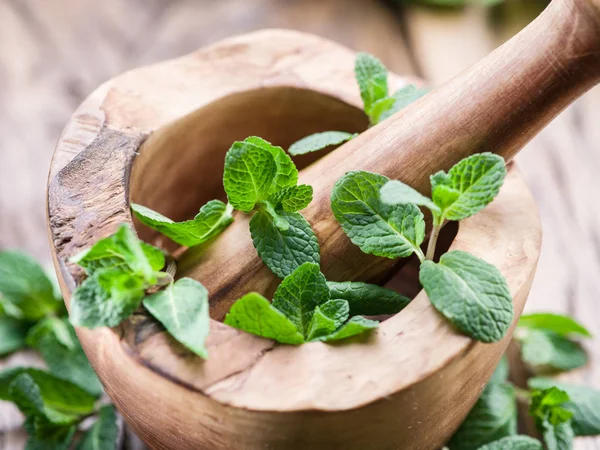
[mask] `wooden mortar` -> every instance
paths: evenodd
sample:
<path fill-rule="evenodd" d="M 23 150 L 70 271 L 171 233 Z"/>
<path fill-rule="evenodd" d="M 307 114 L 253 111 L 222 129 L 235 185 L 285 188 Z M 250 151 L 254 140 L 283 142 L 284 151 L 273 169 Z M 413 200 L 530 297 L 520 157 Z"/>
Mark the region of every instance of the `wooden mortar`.
<path fill-rule="evenodd" d="M 432 307 L 422 291 L 405 310 L 382 323 L 376 333 L 337 344 L 310 343 L 298 347 L 282 346 L 212 321 L 208 344 L 210 359 L 204 362 L 178 345 L 142 310 L 116 329 L 78 330 L 78 335 L 108 394 L 127 420 L 151 447 L 159 449 L 437 449 L 449 438 L 471 408 L 509 342 L 510 336 L 495 344 L 480 344 L 456 332 Z M 50 171 L 48 194 L 49 232 L 62 291 L 67 301 L 84 274 L 67 260 L 97 240 L 114 232 L 120 223 L 131 223 L 130 198 L 177 220 L 191 217 L 209 199 L 224 197 L 221 180 L 225 152 L 233 142 L 255 134 L 284 147 L 300 137 L 323 130 L 363 131 L 367 124 L 353 74 L 354 54 L 330 41 L 289 31 L 271 30 L 230 39 L 182 58 L 126 73 L 102 85 L 78 108 L 59 140 Z M 401 179 L 425 192 L 427 176 L 471 153 L 493 150 L 510 158 L 557 113 L 598 81 L 600 25 L 596 0 L 555 0 L 543 15 L 518 36 L 470 70 L 403 111 L 301 171 L 301 180 L 315 186 L 315 202 L 305 211 L 322 245 L 323 270 L 330 279 L 383 279 L 391 272 L 388 261 L 363 255 L 352 246 L 334 222 L 328 203 L 332 184 L 345 170 L 371 170 Z M 461 223 L 451 248 L 469 251 L 497 266 L 507 278 L 517 315 L 521 313 L 533 278 L 540 248 L 541 230 L 535 205 L 516 168 L 512 167 L 500 195 L 486 210 Z M 182 257 L 183 272 L 202 281 L 211 290 L 212 319 L 220 319 L 236 296 L 254 288 L 268 294 L 276 283 L 251 246 L 246 217 L 238 215 L 234 224 L 203 255 L 194 250 Z M 140 225 L 139 235 L 149 241 L 175 250 L 174 246 Z M 314 161 L 319 154 L 296 159 L 300 169 Z M 391 75 L 392 91 L 409 81 Z"/>

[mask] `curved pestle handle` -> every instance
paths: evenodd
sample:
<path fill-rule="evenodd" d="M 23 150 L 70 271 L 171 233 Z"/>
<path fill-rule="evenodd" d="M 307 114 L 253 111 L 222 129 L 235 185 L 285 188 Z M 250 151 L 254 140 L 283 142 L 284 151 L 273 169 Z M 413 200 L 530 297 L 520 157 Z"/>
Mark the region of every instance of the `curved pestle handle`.
<path fill-rule="evenodd" d="M 348 171 L 360 169 L 379 173 L 404 182 L 424 193 L 429 192 L 429 175 L 440 170 L 447 170 L 461 159 L 474 153 L 491 151 L 509 160 L 564 108 L 600 81 L 600 0 L 553 0 L 547 9 L 525 29 L 491 54 L 455 78 L 389 119 L 367 131 L 302 171 L 299 182 L 312 185 L 315 193 L 313 202 L 303 213 L 314 229 L 321 245 L 321 268 L 329 280 L 382 280 L 392 270 L 394 262 L 364 254 L 350 242 L 337 223 L 330 208 L 330 196 L 334 182 Z M 235 300 L 251 290 L 271 294 L 279 281 L 260 260 L 249 237 L 247 217 L 239 215 L 223 236 L 207 249 L 188 250 L 179 260 L 179 276 L 188 276 L 200 280 L 210 292 L 212 318 L 221 319 Z"/>

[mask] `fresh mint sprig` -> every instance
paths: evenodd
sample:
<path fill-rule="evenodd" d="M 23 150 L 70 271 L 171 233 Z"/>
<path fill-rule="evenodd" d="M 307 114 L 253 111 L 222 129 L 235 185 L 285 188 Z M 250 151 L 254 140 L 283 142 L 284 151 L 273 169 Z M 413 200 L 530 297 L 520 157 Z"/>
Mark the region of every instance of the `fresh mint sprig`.
<path fill-rule="evenodd" d="M 513 313 L 512 298 L 503 276 L 494 266 L 465 252 L 453 251 L 442 256 L 439 262 L 433 262 L 438 234 L 445 220 L 461 220 L 474 214 L 490 203 L 497 194 L 506 174 L 503 159 L 495 154 L 484 153 L 471 156 L 459 162 L 447 174 L 440 172 L 431 177 L 433 198 L 428 198 L 400 181 L 391 181 L 382 175 L 361 171 L 348 172 L 335 183 L 331 197 L 331 206 L 336 218 L 351 241 L 366 253 L 393 259 L 407 257 L 415 253 L 421 262 L 420 281 L 434 307 L 462 332 L 482 342 L 496 342 L 504 336 L 512 323 Z M 426 256 L 420 248 L 425 236 L 425 224 L 424 217 L 417 205 L 429 208 L 433 216 L 433 227 Z"/>
<path fill-rule="evenodd" d="M 277 147 L 258 137 L 250 137 L 243 141 L 234 143 L 226 155 L 224 173 L 224 188 L 230 203 L 234 208 L 246 213 L 255 212 L 249 226 L 255 248 L 263 261 L 280 279 L 289 275 L 303 263 L 309 262 L 318 264 L 320 260 L 318 241 L 310 225 L 298 211 L 306 207 L 312 199 L 312 187 L 305 185 L 298 185 L 298 171 L 291 159 L 281 147 Z"/>
<path fill-rule="evenodd" d="M 347 300 L 331 298 L 331 291 L 324 276 L 317 265 L 312 263 L 304 263 L 282 281 L 275 293 L 272 304 L 258 293 L 250 293 L 238 300 L 231 308 L 225 319 L 226 324 L 250 333 L 272 339 L 284 344 L 298 345 L 305 342 L 338 340 L 357 335 L 377 327 L 378 322 L 359 316 L 350 317 L 350 307 Z"/>
<path fill-rule="evenodd" d="M 175 282 L 171 274 L 161 271 L 165 264 L 165 258 L 161 251 L 140 241 L 127 225 L 122 225 L 115 234 L 99 241 L 89 249 L 71 259 L 85 269 L 88 277 L 74 292 L 71 300 L 70 321 L 75 325 L 89 328 L 104 327 L 114 327 L 126 319 L 143 303 L 152 316 L 162 323 L 172 336 L 190 350 L 203 358 L 207 357 L 205 342 L 209 328 L 208 295 L 206 289 L 197 281 L 185 277 Z M 166 286 L 166 288 L 147 296 L 149 288 Z"/>
<path fill-rule="evenodd" d="M 371 126 L 378 124 L 415 101 L 429 92 L 427 88 L 418 88 L 413 85 L 407 85 L 397 90 L 393 95 L 389 95 L 388 80 L 388 70 L 379 59 L 367 53 L 360 53 L 356 55 L 355 66 L 355 76 L 360 92 L 363 103 L 363 109 L 368 118 Z M 291 145 L 287 152 L 292 155 L 301 155 L 339 145 L 352 139 L 359 134 L 340 131 L 326 131 L 307 136 Z"/>

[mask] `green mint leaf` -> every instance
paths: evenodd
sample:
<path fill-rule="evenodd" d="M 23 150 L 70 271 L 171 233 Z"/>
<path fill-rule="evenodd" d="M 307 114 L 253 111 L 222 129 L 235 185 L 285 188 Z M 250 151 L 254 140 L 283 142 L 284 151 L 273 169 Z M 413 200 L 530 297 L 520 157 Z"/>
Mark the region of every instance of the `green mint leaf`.
<path fill-rule="evenodd" d="M 232 207 L 218 200 L 211 200 L 201 208 L 198 214 L 191 220 L 176 222 L 144 206 L 132 203 L 131 208 L 137 218 L 144 224 L 164 235 L 180 245 L 190 247 L 196 246 L 208 241 L 223 231 L 233 220 L 232 211 Z"/>
<path fill-rule="evenodd" d="M 325 303 L 330 300 L 329 291 L 325 277 L 321 272 L 317 264 L 307 262 L 300 266 L 284 279 L 277 289 L 272 303 L 273 307 L 285 314 L 288 318 L 304 336 L 308 335 L 309 328 L 315 308 Z"/>
<path fill-rule="evenodd" d="M 480 397 L 462 424 L 453 436 L 447 445 L 450 450 L 475 450 L 484 445 L 489 444 L 502 438 L 516 434 L 517 430 L 517 405 L 514 387 L 507 383 L 493 383 L 486 386 Z"/>
<path fill-rule="evenodd" d="M 26 346 L 26 338 L 29 328 L 29 324 L 23 322 L 17 319 L 9 317 L 0 316 L 0 357 L 12 353 Z"/>
<path fill-rule="evenodd" d="M 489 381 L 489 384 L 496 383 L 503 383 L 508 381 L 509 375 L 509 368 L 510 370 L 508 359 L 506 356 L 503 356 L 497 366 Z"/>
<path fill-rule="evenodd" d="M 506 175 L 505 161 L 501 156 L 490 153 L 482 153 L 473 155 L 462 160 L 450 169 L 446 177 L 442 172 L 432 176 L 432 199 L 442 210 L 442 217 L 449 220 L 462 220 L 475 214 L 489 204 L 497 195 Z"/>
<path fill-rule="evenodd" d="M 36 321 L 59 310 L 62 306 L 62 300 L 55 296 L 54 286 L 47 276 L 44 270 L 34 259 L 22 253 L 13 251 L 0 252 L 0 309 L 7 315 L 19 319 L 30 321 Z"/>
<path fill-rule="evenodd" d="M 425 226 L 423 215 L 417 206 L 411 204 L 391 206 L 380 202 L 379 191 L 384 184 L 389 181 L 387 177 L 373 173 L 362 171 L 353 171 L 346 174 L 335 183 L 331 197 L 331 206 L 336 218 L 351 241 L 365 253 L 392 259 L 410 256 L 415 251 L 422 260 L 424 258 L 420 246 L 424 239 L 425 233 Z"/>
<path fill-rule="evenodd" d="M 518 326 L 519 327 L 544 330 L 553 332 L 561 336 L 576 335 L 584 337 L 592 337 L 591 333 L 581 324 L 571 317 L 567 316 L 549 313 L 535 313 L 533 314 L 524 315 L 519 319 Z"/>
<path fill-rule="evenodd" d="M 392 290 L 377 285 L 360 282 L 333 282 L 327 281 L 330 292 L 331 299 L 342 299 L 348 302 L 351 316 L 360 315 L 370 315 L 395 314 L 402 310 L 412 300 Z"/>
<path fill-rule="evenodd" d="M 114 234 L 97 242 L 90 248 L 71 258 L 71 262 L 75 263 L 84 268 L 89 276 L 94 275 L 98 270 L 113 269 L 119 269 L 125 272 L 141 276 L 151 284 L 156 283 L 156 272 L 164 267 L 165 261 L 164 256 L 160 250 L 140 241 L 128 225 L 122 224 Z"/>
<path fill-rule="evenodd" d="M 443 255 L 437 264 L 429 260 L 422 263 L 420 270 L 420 281 L 434 307 L 461 331 L 474 339 L 487 343 L 499 341 L 507 332 L 512 322 L 513 316 L 513 308 L 512 299 L 505 279 L 496 267 L 468 253 L 461 251 L 452 251 Z"/>
<path fill-rule="evenodd" d="M 283 279 L 306 262 L 320 264 L 319 244 L 316 236 L 310 225 L 300 213 L 281 212 L 279 215 L 289 224 L 288 230 L 283 231 L 275 225 L 270 215 L 260 209 L 252 218 L 249 225 L 254 246 L 262 260 L 274 274 Z"/>
<path fill-rule="evenodd" d="M 80 326 L 88 328 L 107 327 L 113 327 L 118 325 L 132 314 L 139 306 L 143 298 L 146 285 L 143 280 L 117 268 L 118 269 L 107 269 L 96 272 L 85 280 L 75 291 L 71 299 L 69 320 L 75 326 Z"/>
<path fill-rule="evenodd" d="M 86 433 L 77 446 L 77 450 L 117 450 L 118 429 L 117 418 L 115 408 L 111 405 L 106 405 L 101 408 L 98 415 L 98 418 L 92 427 Z"/>
<path fill-rule="evenodd" d="M 266 200 L 271 192 L 274 178 L 277 172 L 277 165 L 272 153 L 264 148 L 245 142 L 235 142 L 226 155 L 223 180 L 224 188 L 230 203 L 235 209 L 245 212 L 251 212 L 260 200 Z"/>
<path fill-rule="evenodd" d="M 523 436 L 519 435 L 517 436 L 509 436 L 480 447 L 478 450 L 543 450 L 542 444 L 537 440 L 528 436 Z"/>
<path fill-rule="evenodd" d="M 294 156 L 301 155 L 321 150 L 331 146 L 336 146 L 352 139 L 358 135 L 357 133 L 350 133 L 338 131 L 327 131 L 310 135 L 294 143 L 289 147 L 288 152 L 289 154 Z"/>
<path fill-rule="evenodd" d="M 375 320 L 371 320 L 361 316 L 354 316 L 345 324 L 332 334 L 319 338 L 320 341 L 328 342 L 340 340 L 355 336 L 371 331 L 379 326 L 379 322 Z"/>
<path fill-rule="evenodd" d="M 397 180 L 390 180 L 380 190 L 381 201 L 386 204 L 392 205 L 403 204 L 413 204 L 426 207 L 432 211 L 432 213 L 440 215 L 441 209 L 430 199 L 409 186 Z"/>
<path fill-rule="evenodd" d="M 313 341 L 333 333 L 347 321 L 349 316 L 349 306 L 347 301 L 343 300 L 330 300 L 325 303 L 315 308 L 306 338 L 307 341 Z"/>
<path fill-rule="evenodd" d="M 50 422 L 63 423 L 75 420 L 81 416 L 90 414 L 93 410 L 96 397 L 70 382 L 61 379 L 47 372 L 38 369 L 17 367 L 0 372 L 0 399 L 15 402 L 22 402 L 24 409 L 39 408 L 40 402 L 43 406 L 43 414 Z M 22 381 L 13 386 L 13 382 L 18 378 Z"/>
<path fill-rule="evenodd" d="M 226 316 L 224 323 L 235 328 L 285 344 L 297 345 L 304 342 L 303 335 L 299 332 L 294 323 L 289 320 L 284 313 L 273 307 L 267 299 L 257 293 L 249 293 L 236 301 Z"/>
<path fill-rule="evenodd" d="M 558 382 L 554 380 L 545 378 L 532 378 L 528 380 L 528 385 L 530 389 L 544 390 L 555 387 L 567 393 L 569 400 L 560 405 L 565 409 L 573 413 L 572 420 L 572 427 L 576 436 L 592 436 L 600 434 L 600 391 L 590 387 Z"/>
<path fill-rule="evenodd" d="M 388 73 L 386 68 L 381 61 L 372 55 L 365 53 L 358 53 L 355 62 L 355 74 L 356 80 L 359 86 L 361 97 L 363 101 L 365 112 L 368 114 L 374 103 L 388 96 L 388 80 L 387 82 Z"/>
<path fill-rule="evenodd" d="M 145 298 L 143 304 L 153 317 L 160 321 L 174 338 L 202 358 L 207 359 L 208 355 L 205 345 L 205 340 L 208 335 L 210 319 L 209 315 L 208 292 L 202 284 L 190 278 L 183 278 L 160 291 Z"/>
<path fill-rule="evenodd" d="M 270 189 L 269 194 L 272 194 L 284 188 L 297 185 L 298 179 L 298 170 L 290 157 L 280 146 L 274 146 L 262 138 L 254 136 L 255 137 L 248 137 L 244 142 L 250 145 L 254 145 L 270 152 L 274 159 L 277 167 L 275 176 Z"/>
<path fill-rule="evenodd" d="M 515 336 L 520 344 L 522 359 L 527 363 L 535 367 L 538 372 L 551 371 L 553 370 L 564 371 L 572 370 L 584 366 L 588 360 L 586 352 L 580 344 L 553 332 L 535 329 L 519 329 Z"/>
<path fill-rule="evenodd" d="M 371 126 L 377 124 L 383 120 L 382 117 L 387 117 L 386 112 L 390 110 L 394 105 L 397 101 L 392 97 L 385 97 L 374 102 L 369 109 L 365 111 L 369 117 Z"/>
<path fill-rule="evenodd" d="M 572 450 L 575 436 L 570 421 L 564 422 L 554 425 L 548 422 L 544 422 L 542 432 L 544 440 L 545 441 L 547 450 Z"/>
<path fill-rule="evenodd" d="M 76 425 L 59 425 L 53 424 L 40 416 L 29 417 L 23 425 L 29 436 L 24 450 L 68 450 L 73 440 L 77 428 Z"/>
<path fill-rule="evenodd" d="M 305 208 L 312 201 L 313 195 L 313 190 L 312 186 L 306 185 L 299 185 L 285 188 L 272 195 L 269 200 L 276 208 L 280 208 L 287 212 L 295 212 Z"/>
<path fill-rule="evenodd" d="M 399 89 L 390 97 L 393 101 L 390 107 L 383 111 L 381 113 L 378 117 L 376 124 L 388 118 L 394 114 L 425 95 L 430 91 L 426 88 L 418 88 L 413 85 L 408 85 Z"/>
<path fill-rule="evenodd" d="M 27 336 L 27 344 L 39 352 L 48 366 L 51 373 L 61 379 L 69 381 L 85 390 L 92 395 L 99 396 L 104 392 L 102 386 L 87 358 L 79 342 L 72 326 L 64 319 L 49 317 L 39 322 L 32 328 Z"/>

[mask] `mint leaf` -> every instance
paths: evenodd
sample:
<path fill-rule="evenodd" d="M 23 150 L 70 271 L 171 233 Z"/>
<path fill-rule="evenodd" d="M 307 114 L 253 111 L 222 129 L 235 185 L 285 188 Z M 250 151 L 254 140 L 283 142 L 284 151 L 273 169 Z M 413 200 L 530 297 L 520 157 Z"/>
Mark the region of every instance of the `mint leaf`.
<path fill-rule="evenodd" d="M 0 372 L 0 399 L 15 402 L 27 415 L 29 411 L 39 411 L 50 421 L 56 423 L 65 423 L 74 421 L 80 416 L 89 414 L 94 410 L 95 396 L 91 395 L 81 388 L 67 381 L 61 379 L 47 372 L 38 369 L 17 367 Z M 20 380 L 17 384 L 13 385 L 16 379 Z"/>
<path fill-rule="evenodd" d="M 164 267 L 165 261 L 164 256 L 160 250 L 140 241 L 128 225 L 122 224 L 114 234 L 98 241 L 90 248 L 71 258 L 71 262 L 75 263 L 84 268 L 88 275 L 94 275 L 97 271 L 105 269 L 119 269 L 125 272 L 141 276 L 151 284 L 156 283 L 156 272 Z"/>
<path fill-rule="evenodd" d="M 211 200 L 201 208 L 198 214 L 191 220 L 176 222 L 144 206 L 132 203 L 131 208 L 135 215 L 142 223 L 159 232 L 182 246 L 192 247 L 206 242 L 220 233 L 233 221 L 232 212 L 232 207 L 218 200 Z"/>
<path fill-rule="evenodd" d="M 101 396 L 103 388 L 80 345 L 74 330 L 66 320 L 53 317 L 49 317 L 39 322 L 30 331 L 27 337 L 27 344 L 39 352 L 45 361 L 51 373 L 62 380 L 69 381 L 95 396 Z"/>
<path fill-rule="evenodd" d="M 452 251 L 443 255 L 437 264 L 429 260 L 422 262 L 420 270 L 420 281 L 434 307 L 461 331 L 473 338 L 486 343 L 499 341 L 506 333 L 512 323 L 513 315 L 513 308 L 512 299 L 505 279 L 496 267 L 468 253 L 461 251 Z"/>
<path fill-rule="evenodd" d="M 263 148 L 244 141 L 245 142 L 235 142 L 226 155 L 223 180 L 224 188 L 230 203 L 235 209 L 245 212 L 251 212 L 260 200 L 266 200 L 271 193 L 274 178 L 277 173 L 277 164 L 271 152 Z"/>
<path fill-rule="evenodd" d="M 317 340 L 328 342 L 340 340 L 355 336 L 372 330 L 378 327 L 379 321 L 367 319 L 361 316 L 354 316 L 345 324 L 332 334 L 320 338 Z"/>
<path fill-rule="evenodd" d="M 397 90 L 393 95 L 387 98 L 394 100 L 390 102 L 391 106 L 380 113 L 375 123 L 378 123 L 388 118 L 394 114 L 425 95 L 430 91 L 426 88 L 418 88 L 413 85 L 408 85 Z"/>
<path fill-rule="evenodd" d="M 513 386 L 507 383 L 493 383 L 487 385 L 476 403 L 462 424 L 453 436 L 447 445 L 450 450 L 474 450 L 505 437 L 517 434 L 517 405 L 515 392 Z"/>
<path fill-rule="evenodd" d="M 357 133 L 350 133 L 338 131 L 325 131 L 327 132 L 316 133 L 308 136 L 292 144 L 288 149 L 288 153 L 295 156 L 317 151 L 324 149 L 330 146 L 336 146 L 352 139 L 358 135 Z"/>
<path fill-rule="evenodd" d="M 455 220 L 461 220 L 471 216 L 478 212 L 490 203 L 498 193 L 506 175 L 505 161 L 501 156 L 490 153 L 479 153 L 464 159 L 451 168 L 447 175 L 440 171 L 431 177 L 432 187 L 432 199 L 442 211 L 442 219 Z"/>
<path fill-rule="evenodd" d="M 570 450 L 574 439 L 574 435 L 571 423 L 573 413 L 562 406 L 569 401 L 569 395 L 565 392 L 553 386 L 542 391 L 536 390 L 532 392 L 529 410 L 529 414 L 534 418 L 537 427 L 543 434 L 546 445 L 549 450 Z"/>
<path fill-rule="evenodd" d="M 527 363 L 537 368 L 538 371 L 554 370 L 565 371 L 575 369 L 584 366 L 587 362 L 587 354 L 580 344 L 553 332 L 535 329 L 519 329 L 515 336 L 520 344 L 522 359 Z"/>
<path fill-rule="evenodd" d="M 75 326 L 80 326 L 88 328 L 107 327 L 113 327 L 118 325 L 132 314 L 139 306 L 143 298 L 146 285 L 141 279 L 118 269 L 107 269 L 96 272 L 93 276 L 87 278 L 75 291 L 71 299 L 69 320 Z"/>
<path fill-rule="evenodd" d="M 331 198 L 331 206 L 335 216 L 344 231 L 355 245 L 359 246 L 363 252 L 392 259 L 410 256 L 414 252 L 418 253 L 420 259 L 424 259 L 420 246 L 424 239 L 425 233 L 425 225 L 422 212 L 414 205 L 399 205 L 393 206 L 382 203 L 379 197 L 379 190 L 389 179 L 385 176 L 363 171 L 353 171 L 346 174 L 335 183 Z"/>
<path fill-rule="evenodd" d="M 244 142 L 250 145 L 253 145 L 269 152 L 274 158 L 277 167 L 275 177 L 272 183 L 269 194 L 272 194 L 284 188 L 296 185 L 298 180 L 298 170 L 290 157 L 280 146 L 274 146 L 262 138 L 254 136 L 255 137 L 248 137 Z"/>
<path fill-rule="evenodd" d="M 146 297 L 143 302 L 144 306 L 156 319 L 162 323 L 170 334 L 178 341 L 202 358 L 207 359 L 208 355 L 205 345 L 205 340 L 208 335 L 210 319 L 209 315 L 208 292 L 202 284 L 190 278 L 182 278 L 167 287 L 163 290 Z"/>
<path fill-rule="evenodd" d="M 33 259 L 27 255 L 14 251 L 0 252 L 0 308 L 7 315 L 19 319 L 30 321 L 36 321 L 45 316 L 54 313 L 62 307 L 62 300 L 54 295 L 54 287 L 41 266 Z"/>
<path fill-rule="evenodd" d="M 570 421 L 553 425 L 548 422 L 544 423 L 542 431 L 547 450 L 572 450 L 575 436 Z"/>
<path fill-rule="evenodd" d="M 426 207 L 436 214 L 440 214 L 441 212 L 440 208 L 430 199 L 409 186 L 397 180 L 392 180 L 384 184 L 380 191 L 381 201 L 386 204 L 392 205 L 403 204 L 413 204 Z"/>
<path fill-rule="evenodd" d="M 117 450 L 118 428 L 117 419 L 115 409 L 112 405 L 102 406 L 99 412 L 98 418 L 92 427 L 86 433 L 77 446 L 77 450 Z"/>
<path fill-rule="evenodd" d="M 304 342 L 303 335 L 299 332 L 294 323 L 289 320 L 286 315 L 272 306 L 269 301 L 259 294 L 254 292 L 245 295 L 234 303 L 225 318 L 225 324 L 252 334 L 275 340 L 281 343 L 296 345 Z"/>
<path fill-rule="evenodd" d="M 332 334 L 345 323 L 349 316 L 349 306 L 347 301 L 343 300 L 330 300 L 325 303 L 315 308 L 308 330 L 306 338 L 308 341 L 319 340 L 319 338 Z"/>
<path fill-rule="evenodd" d="M 509 436 L 483 446 L 477 450 L 543 450 L 542 444 L 537 440 L 528 436 Z"/>
<path fill-rule="evenodd" d="M 547 313 L 536 313 L 532 314 L 524 315 L 519 318 L 518 327 L 543 330 L 553 332 L 561 336 L 576 335 L 584 337 L 592 337 L 591 333 L 581 324 L 569 316 Z"/>
<path fill-rule="evenodd" d="M 355 74 L 356 80 L 359 86 L 361 97 L 363 101 L 365 113 L 369 115 L 372 107 L 375 102 L 388 96 L 388 84 L 387 79 L 388 73 L 386 68 L 381 61 L 372 55 L 365 53 L 358 53 L 355 62 Z"/>
<path fill-rule="evenodd" d="M 393 108 L 396 101 L 393 97 L 386 97 L 378 100 L 373 103 L 368 111 L 368 115 L 370 120 L 370 124 L 373 125 L 377 124 L 382 121 L 385 117 L 389 117 L 388 111 Z"/>
<path fill-rule="evenodd" d="M 312 186 L 306 185 L 298 185 L 284 188 L 272 195 L 269 200 L 276 208 L 280 208 L 287 212 L 295 212 L 305 208 L 312 201 L 313 195 L 313 190 Z"/>
<path fill-rule="evenodd" d="M 76 432 L 76 425 L 57 425 L 53 424 L 39 416 L 29 417 L 23 425 L 29 436 L 24 450 L 68 450 Z"/>
<path fill-rule="evenodd" d="M 302 215 L 298 213 L 282 212 L 278 215 L 288 223 L 288 229 L 283 231 L 275 225 L 271 216 L 260 209 L 252 218 L 249 225 L 254 246 L 262 260 L 274 274 L 281 278 L 285 278 L 303 264 L 309 262 L 319 264 L 320 258 L 318 241 L 310 225 Z"/>
<path fill-rule="evenodd" d="M 25 346 L 25 338 L 29 329 L 29 325 L 17 319 L 10 317 L 6 317 L 0 316 L 0 357 L 9 354 L 18 350 Z"/>
<path fill-rule="evenodd" d="M 351 316 L 360 315 L 370 315 L 395 314 L 402 310 L 412 300 L 392 290 L 372 284 L 360 282 L 334 282 L 328 281 L 327 284 L 330 291 L 330 297 L 333 299 L 342 299 L 348 302 Z"/>
<path fill-rule="evenodd" d="M 317 264 L 307 262 L 300 266 L 284 279 L 275 292 L 273 302 L 273 307 L 284 313 L 287 317 L 296 327 L 301 332 L 303 336 L 307 336 L 310 324 L 315 308 L 329 301 L 329 291 L 325 277 L 321 272 Z"/>
<path fill-rule="evenodd" d="M 561 407 L 573 413 L 572 420 L 572 427 L 576 436 L 591 436 L 600 434 L 600 391 L 590 387 L 568 384 L 545 378 L 532 378 L 528 380 L 528 385 L 530 389 L 544 390 L 555 387 L 567 393 L 569 400 L 561 404 Z"/>

